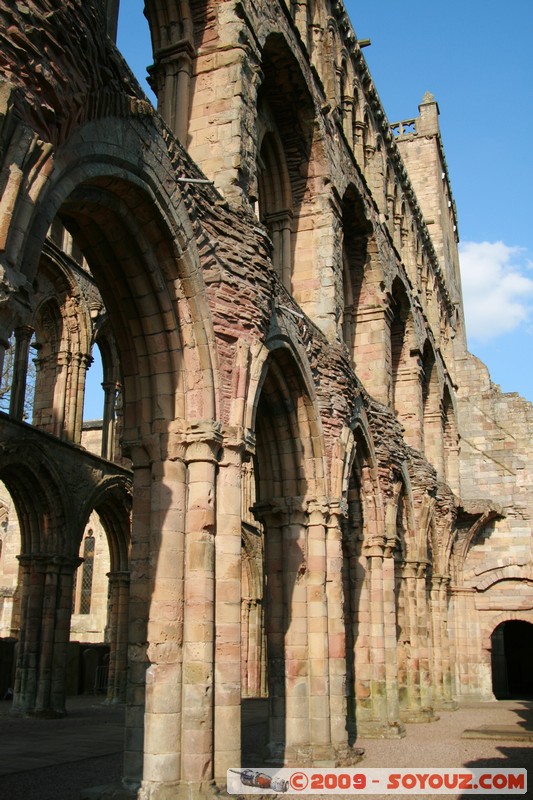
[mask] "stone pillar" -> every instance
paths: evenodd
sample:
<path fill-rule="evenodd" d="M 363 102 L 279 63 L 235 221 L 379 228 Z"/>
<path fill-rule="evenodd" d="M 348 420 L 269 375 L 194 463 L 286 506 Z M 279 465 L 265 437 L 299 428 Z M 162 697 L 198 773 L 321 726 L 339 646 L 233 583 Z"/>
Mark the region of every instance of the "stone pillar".
<path fill-rule="evenodd" d="M 355 119 L 355 127 L 354 136 L 355 134 L 354 152 L 355 158 L 362 172 L 364 169 L 365 163 L 364 140 L 366 127 L 364 121 L 360 119 Z"/>
<path fill-rule="evenodd" d="M 150 665 L 148 653 L 149 627 L 153 622 L 148 617 L 152 615 L 151 603 L 154 580 L 153 573 L 158 560 L 157 543 L 151 544 L 152 510 L 152 473 L 148 454 L 140 442 L 136 441 L 127 445 L 133 464 L 132 523 L 130 559 L 130 585 L 128 619 L 128 664 L 124 759 L 124 782 L 126 786 L 136 790 L 141 783 L 143 771 L 145 712 L 151 711 L 147 682 L 152 676 L 147 674 L 147 669 Z M 175 713 L 176 695 L 180 693 L 181 675 L 181 665 L 176 654 L 175 685 L 169 688 L 166 708 Z M 183 534 L 178 531 L 176 537 L 178 546 L 171 556 L 163 551 L 163 558 L 172 558 L 172 564 L 176 569 L 178 586 L 182 578 L 182 554 L 179 550 L 179 544 L 183 550 Z M 181 634 L 175 619 L 166 622 L 176 638 Z M 169 715 L 174 725 L 176 747 L 179 748 L 179 724 Z M 185 468 L 182 464 L 182 480 L 185 485 Z M 157 642 L 157 634 L 155 630 L 154 638 Z M 165 541 L 168 546 L 168 536 Z"/>
<path fill-rule="evenodd" d="M 187 473 L 187 491 L 184 591 L 182 715 L 181 722 L 181 783 L 184 791 L 197 789 L 214 778 L 213 708 L 214 704 L 214 664 L 215 584 L 215 520 L 216 511 L 215 494 L 217 457 L 222 441 L 216 430 L 207 425 L 189 433 L 186 451 Z M 237 642 L 240 638 L 240 604 L 234 621 L 235 609 L 231 606 L 229 624 L 235 626 Z M 240 581 L 240 575 L 232 580 L 230 576 L 231 592 L 235 590 L 235 580 Z M 240 690 L 240 661 L 236 679 Z M 239 527 L 239 551 L 240 555 L 240 531 Z M 235 664 L 235 652 L 231 661 Z M 235 691 L 230 699 L 235 699 Z"/>
<path fill-rule="evenodd" d="M 78 353 L 71 357 L 71 363 L 68 399 L 68 410 L 66 414 L 66 420 L 67 428 L 66 433 L 69 440 L 75 444 L 80 444 L 82 431 L 85 384 L 87 370 L 92 360 L 92 356 Z"/>
<path fill-rule="evenodd" d="M 366 549 L 369 614 L 368 636 L 365 643 L 368 648 L 370 667 L 370 682 L 366 713 L 362 719 L 358 714 L 358 734 L 363 737 L 372 738 L 395 738 L 405 736 L 405 731 L 399 720 L 396 654 L 396 617 L 394 595 L 394 559 L 390 556 L 386 558 L 383 544 L 370 544 Z"/>
<path fill-rule="evenodd" d="M 215 552 L 216 592 L 215 623 L 217 634 L 215 646 L 214 701 L 214 777 L 217 782 L 226 783 L 227 769 L 241 766 L 241 605 L 241 560 L 242 556 L 241 533 L 242 471 L 243 443 L 236 431 L 230 431 L 226 437 L 222 457 L 219 463 L 217 494 Z"/>
<path fill-rule="evenodd" d="M 458 705 L 453 701 L 450 649 L 448 626 L 448 597 L 450 578 L 444 575 L 432 575 L 430 593 L 431 601 L 431 611 L 433 638 L 433 663 L 432 668 L 435 704 L 436 709 L 455 709 Z"/>
<path fill-rule="evenodd" d="M 273 244 L 273 265 L 275 270 L 288 292 L 292 292 L 292 221 L 293 215 L 291 209 L 287 209 L 274 213 L 268 214 L 265 218 L 265 223 L 268 228 Z"/>
<path fill-rule="evenodd" d="M 418 717 L 420 710 L 420 686 L 418 625 L 417 612 L 417 562 L 406 561 L 403 566 L 402 575 L 402 590 L 401 595 L 404 603 L 403 638 L 408 642 L 404 656 L 406 662 L 400 665 L 403 676 L 400 697 L 401 718 L 405 721 L 421 721 Z"/>
<path fill-rule="evenodd" d="M 15 350 L 9 412 L 11 416 L 18 420 L 22 420 L 24 416 L 24 407 L 28 366 L 29 353 L 31 338 L 34 332 L 32 327 L 26 325 L 15 328 Z"/>
<path fill-rule="evenodd" d="M 416 614 L 418 625 L 418 648 L 420 691 L 420 713 L 422 721 L 431 721 L 435 718 L 433 710 L 433 702 L 430 654 L 428 608 L 427 584 L 426 577 L 427 564 L 423 561 L 416 564 Z"/>
<path fill-rule="evenodd" d="M 386 695 L 387 709 L 387 723 L 392 736 L 401 736 L 405 735 L 403 727 L 400 723 L 400 716 L 398 682 L 397 639 L 396 578 L 395 560 L 393 556 L 393 547 L 389 545 L 385 547 L 382 567 L 383 593 L 383 633 L 385 664 Z"/>
<path fill-rule="evenodd" d="M 265 566 L 266 586 L 265 609 L 269 711 L 269 723 L 268 740 L 269 759 L 278 763 L 283 761 L 286 737 L 285 728 L 286 703 L 285 688 L 285 644 L 284 640 L 285 620 L 283 574 L 284 566 L 282 536 L 282 513 L 276 513 L 269 505 L 255 505 L 254 511 L 256 518 L 262 522 L 264 528 L 265 546 Z"/>
<path fill-rule="evenodd" d="M 158 98 L 158 110 L 169 127 L 182 144 L 186 145 L 189 122 L 190 108 L 190 88 L 193 62 L 194 58 L 194 46 L 187 40 L 182 40 L 176 44 L 172 44 L 159 50 L 154 56 L 155 63 L 150 72 L 150 83 Z"/>
<path fill-rule="evenodd" d="M 39 629 L 40 616 L 36 615 L 34 608 L 40 606 L 41 580 L 36 581 L 33 568 L 33 560 L 31 556 L 22 556 L 18 556 L 19 564 L 20 608 L 19 631 L 14 688 L 13 710 L 23 711 L 33 706 L 33 699 L 35 695 L 37 650 L 36 635 Z"/>
<path fill-rule="evenodd" d="M 102 434 L 101 457 L 110 461 L 114 459 L 114 440 L 115 400 L 117 392 L 117 384 L 113 381 L 109 382 L 104 382 L 102 385 L 104 392 L 103 423 L 102 428 Z"/>
<path fill-rule="evenodd" d="M 408 697 L 402 712 L 402 719 L 406 722 L 432 722 L 435 718 L 432 707 L 431 676 L 429 657 L 428 626 L 426 584 L 426 564 L 418 561 L 406 561 L 404 568 L 404 578 L 408 610 L 410 651 L 407 666 Z"/>
<path fill-rule="evenodd" d="M 308 636 L 310 740 L 313 764 L 319 764 L 335 766 L 336 761 L 334 748 L 332 744 L 331 727 L 329 644 L 329 629 L 328 598 L 326 588 L 326 577 L 328 573 L 329 556 L 326 538 L 326 504 L 314 500 L 308 508 L 307 539 L 307 618 Z M 341 554 L 339 537 L 337 555 Z M 339 567 L 342 567 L 342 557 L 339 557 Z M 342 624 L 342 614 L 338 622 Z"/>
<path fill-rule="evenodd" d="M 340 503 L 334 503 L 330 505 L 327 523 L 326 552 L 326 581 L 328 641 L 330 727 L 332 744 L 336 749 L 345 748 L 348 742 L 348 719 L 347 694 L 353 698 L 353 687 L 346 687 L 347 673 L 346 632 L 345 627 L 347 623 L 353 624 L 353 621 L 345 618 L 347 610 L 343 584 L 343 573 L 345 569 L 342 545 L 342 534 L 343 522 L 347 514 L 347 509 Z M 350 577 L 346 575 L 348 585 Z M 353 660 L 353 652 L 349 657 Z"/>
<path fill-rule="evenodd" d="M 367 559 L 369 570 L 370 629 L 369 644 L 371 656 L 372 669 L 371 688 L 371 695 L 373 714 L 373 721 L 379 726 L 385 727 L 387 723 L 386 672 L 385 663 L 384 617 L 383 596 L 383 555 L 379 552 L 373 552 Z"/>
<path fill-rule="evenodd" d="M 349 145 L 351 148 L 353 145 L 354 136 L 353 123 L 353 119 L 354 99 L 350 96 L 345 96 L 343 108 L 341 109 L 343 117 L 343 127 L 346 138 Z"/>
<path fill-rule="evenodd" d="M 66 351 L 61 351 L 57 357 L 57 366 L 55 383 L 52 396 L 53 398 L 51 411 L 52 421 L 52 431 L 55 436 L 62 439 L 65 437 L 66 411 L 66 400 L 68 381 L 68 373 L 71 361 L 71 357 L 70 353 Z"/>
<path fill-rule="evenodd" d="M 187 548 L 187 521 L 188 507 L 195 502 L 196 488 L 195 474 L 188 476 L 183 457 L 186 446 L 183 432 L 168 434 L 168 450 L 163 450 L 161 460 L 152 462 L 149 475 L 142 479 L 149 481 L 145 497 L 149 510 L 149 518 L 136 521 L 148 525 L 148 530 L 139 532 L 141 536 L 148 534 L 148 541 L 144 548 L 142 567 L 149 578 L 146 586 L 136 586 L 137 556 L 131 560 L 131 597 L 136 604 L 138 592 L 147 604 L 149 617 L 145 635 L 147 660 L 144 720 L 144 752 L 143 781 L 139 797 L 143 800 L 158 800 L 177 788 L 182 776 L 182 755 L 185 747 L 183 687 L 185 664 L 190 657 L 190 630 L 184 643 L 184 629 L 188 612 L 187 603 L 194 604 L 187 578 L 184 578 L 184 552 Z M 203 591 L 203 580 L 199 575 L 197 590 Z M 203 631 L 197 630 L 196 638 L 201 643 Z M 133 500 L 135 513 L 136 485 L 134 481 Z M 204 496 L 212 497 L 213 484 Z M 189 547 L 193 546 L 195 535 L 193 531 Z M 130 643 L 132 605 L 130 601 Z M 134 541 L 136 532 L 135 528 L 131 534 Z M 195 667 L 192 663 L 190 669 L 194 673 Z"/>
<path fill-rule="evenodd" d="M 121 571 L 108 573 L 110 601 L 109 606 L 109 636 L 110 652 L 107 697 L 107 703 L 123 703 L 126 699 L 127 669 L 128 615 L 129 589 L 130 578 L 128 572 Z"/>
<path fill-rule="evenodd" d="M 65 712 L 65 696 L 67 653 L 69 639 L 74 571 L 81 562 L 79 558 L 72 558 L 60 556 L 19 556 L 24 576 L 24 596 L 22 602 L 21 629 L 15 689 L 14 709 L 40 716 L 62 716 Z"/>
<path fill-rule="evenodd" d="M 476 628 L 477 624 L 474 605 L 475 589 L 470 587 L 451 586 L 450 591 L 453 601 L 456 661 L 455 666 L 455 693 L 459 699 L 490 699 L 482 698 L 477 679 L 477 673 L 479 654 L 476 650 L 478 637 Z"/>
<path fill-rule="evenodd" d="M 306 525 L 308 520 L 305 508 L 298 499 L 288 502 L 287 509 L 283 515 L 282 534 L 283 590 L 285 645 L 284 657 L 285 669 L 285 764 L 298 765 L 298 759 L 303 759 L 303 763 L 310 763 L 312 759 L 309 684 L 309 660 L 310 640 L 309 633 L 307 577 L 307 536 Z"/>

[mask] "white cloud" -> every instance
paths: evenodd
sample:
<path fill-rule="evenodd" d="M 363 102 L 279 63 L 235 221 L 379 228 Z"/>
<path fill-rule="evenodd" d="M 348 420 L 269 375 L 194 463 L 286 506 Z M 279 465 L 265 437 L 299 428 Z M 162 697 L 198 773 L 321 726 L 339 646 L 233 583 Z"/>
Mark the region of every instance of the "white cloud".
<path fill-rule="evenodd" d="M 532 264 L 526 257 L 526 252 L 523 248 L 510 246 L 500 242 L 465 242 L 460 245 L 460 262 L 467 334 L 471 338 L 480 341 L 487 341 L 514 330 L 533 320 L 533 279 L 524 273 L 532 270 Z"/>

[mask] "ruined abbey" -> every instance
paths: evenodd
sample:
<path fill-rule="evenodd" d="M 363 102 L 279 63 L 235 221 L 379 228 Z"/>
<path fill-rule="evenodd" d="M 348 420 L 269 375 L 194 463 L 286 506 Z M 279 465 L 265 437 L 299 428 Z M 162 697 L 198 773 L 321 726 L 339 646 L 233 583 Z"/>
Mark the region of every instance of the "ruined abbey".
<path fill-rule="evenodd" d="M 158 101 L 154 110 L 114 44 L 119 0 L 0 0 L 0 351 L 2 370 L 0 426 L 0 691 L 13 690 L 13 713 L 62 716 L 67 694 L 97 690 L 126 707 L 122 790 L 125 796 L 149 800 L 207 795 L 250 756 L 242 712 L 256 704 L 264 710 L 265 736 L 255 764 L 353 764 L 358 737 L 402 737 L 407 721 L 427 721 L 463 700 L 531 692 L 533 605 L 531 404 L 492 385 L 487 368 L 467 351 L 458 256 L 458 225 L 440 133 L 438 101 L 428 92 L 421 100 L 417 118 L 389 122 L 342 0 L 145 0 L 154 54 L 149 77 Z M 102 360 L 102 419 L 83 419 L 86 376 L 97 350 Z"/>

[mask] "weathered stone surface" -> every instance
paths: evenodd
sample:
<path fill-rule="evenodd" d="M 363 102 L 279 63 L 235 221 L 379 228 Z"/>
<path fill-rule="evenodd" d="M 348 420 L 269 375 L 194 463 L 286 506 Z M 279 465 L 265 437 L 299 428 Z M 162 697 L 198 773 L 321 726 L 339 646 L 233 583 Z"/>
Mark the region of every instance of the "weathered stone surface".
<path fill-rule="evenodd" d="M 466 348 L 457 254 L 457 222 L 439 130 L 437 102 L 427 93 L 417 118 L 389 125 L 343 4 L 233 1 L 146 2 L 155 56 L 151 75 L 159 110 L 153 109 L 105 32 L 113 29 L 115 4 L 92 0 L 0 2 L 0 346 L 11 401 L 0 423 L 1 631 L 20 639 L 15 688 L 15 706 L 30 713 L 58 714 L 77 675 L 69 639 L 103 646 L 109 701 L 127 700 L 124 786 L 98 789 L 90 796 L 156 798 L 210 795 L 250 749 L 241 735 L 241 698 L 268 709 L 257 744 L 271 764 L 353 764 L 355 736 L 403 737 L 405 720 L 429 721 L 463 695 L 489 697 L 504 668 L 490 657 L 503 641 L 502 624 L 533 621 L 531 405 L 516 395 L 503 395 Z M 82 422 L 86 375 L 97 345 L 104 361 L 102 423 Z M 30 348 L 34 347 L 36 369 L 34 406 L 27 410 Z"/>

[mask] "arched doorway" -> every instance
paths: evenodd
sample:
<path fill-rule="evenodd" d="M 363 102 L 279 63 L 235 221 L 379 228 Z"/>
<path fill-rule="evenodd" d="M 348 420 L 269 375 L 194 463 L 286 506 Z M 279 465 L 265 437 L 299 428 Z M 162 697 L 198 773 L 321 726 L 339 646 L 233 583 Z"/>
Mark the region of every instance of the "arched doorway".
<path fill-rule="evenodd" d="M 520 620 L 509 620 L 499 624 L 492 633 L 491 644 L 492 689 L 497 699 L 520 698 L 533 698 L 533 624 Z"/>

